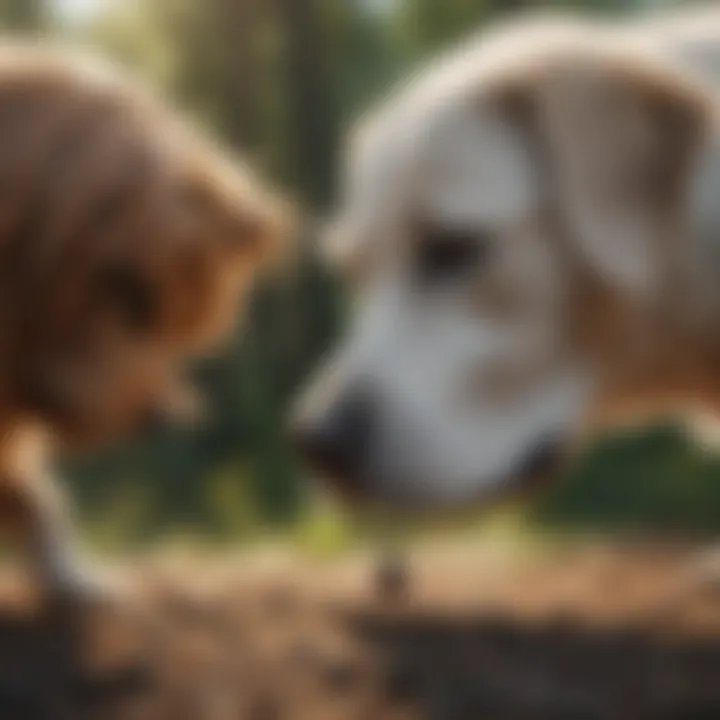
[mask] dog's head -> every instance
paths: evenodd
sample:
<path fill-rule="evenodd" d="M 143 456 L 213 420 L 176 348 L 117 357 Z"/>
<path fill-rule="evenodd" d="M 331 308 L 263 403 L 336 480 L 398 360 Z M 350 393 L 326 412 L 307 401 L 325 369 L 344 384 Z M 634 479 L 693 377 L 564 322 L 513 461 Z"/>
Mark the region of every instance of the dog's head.
<path fill-rule="evenodd" d="M 235 167 L 135 85 L 111 73 L 90 71 L 86 63 L 58 52 L 46 58 L 39 51 L 17 48 L 0 56 L 0 292 L 2 296 L 2 370 L 4 406 L 49 426 L 62 443 L 85 446 L 135 429 L 154 417 L 190 410 L 189 396 L 179 378 L 183 361 L 210 348 L 232 327 L 237 305 L 260 258 L 266 254 L 279 228 L 280 206 L 245 169 Z"/>
<path fill-rule="evenodd" d="M 350 153 L 346 200 L 331 247 L 341 267 L 353 276 L 355 315 L 347 337 L 301 402 L 293 425 L 300 449 L 351 492 L 409 505 L 459 503 L 507 492 L 556 470 L 575 431 L 618 380 L 617 367 L 639 367 L 647 348 L 641 334 L 662 317 L 659 300 L 677 263 L 675 244 L 682 220 L 685 183 L 704 123 L 704 97 L 679 81 L 657 61 L 605 42 L 599 35 L 525 38 L 510 35 L 446 60 L 397 97 L 361 128 Z"/>

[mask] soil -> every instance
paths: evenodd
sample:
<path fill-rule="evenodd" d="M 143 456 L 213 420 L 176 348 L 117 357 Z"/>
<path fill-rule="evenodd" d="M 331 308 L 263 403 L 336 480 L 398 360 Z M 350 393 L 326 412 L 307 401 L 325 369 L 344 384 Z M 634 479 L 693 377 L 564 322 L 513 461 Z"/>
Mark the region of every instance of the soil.
<path fill-rule="evenodd" d="M 720 716 L 720 564 L 698 560 L 698 550 L 657 547 L 590 547 L 508 562 L 472 552 L 416 551 L 405 564 L 398 556 L 379 563 L 368 557 L 322 563 L 277 556 L 212 565 L 197 559 L 163 561 L 117 570 L 123 582 L 107 598 L 49 607 L 33 602 L 26 588 L 14 577 L 0 583 L 0 719 L 5 720 L 277 720 L 382 720 L 424 718 L 435 720 L 717 720 Z"/>

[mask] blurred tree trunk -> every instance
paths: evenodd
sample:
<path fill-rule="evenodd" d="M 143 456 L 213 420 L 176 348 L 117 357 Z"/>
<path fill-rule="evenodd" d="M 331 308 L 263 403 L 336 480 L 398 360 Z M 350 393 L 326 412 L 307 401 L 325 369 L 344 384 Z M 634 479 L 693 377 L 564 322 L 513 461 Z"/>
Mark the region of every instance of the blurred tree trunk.
<path fill-rule="evenodd" d="M 261 98 L 264 89 L 257 80 L 259 75 L 266 84 L 271 81 L 258 54 L 257 37 L 262 31 L 263 15 L 262 2 L 246 0 L 215 0 L 215 29 L 208 39 L 214 44 L 217 57 L 213 73 L 222 107 L 224 136 L 237 148 L 257 147 L 262 141 L 263 129 L 262 125 Z"/>
<path fill-rule="evenodd" d="M 321 0 L 273 0 L 281 36 L 288 152 L 294 191 L 313 213 L 325 213 L 334 200 L 339 132 L 338 89 L 333 83 L 333 69 L 340 59 L 334 55 L 329 33 L 333 22 Z M 295 286 L 289 293 L 290 304 L 285 308 L 286 328 L 289 332 L 286 358 L 293 367 L 287 374 L 292 386 L 317 361 L 318 355 L 326 350 L 337 329 L 338 319 L 338 291 L 332 280 L 318 263 L 314 252 L 303 252 L 295 279 Z M 301 231 L 300 243 L 308 248 L 315 244 L 314 228 L 306 228 Z"/>
<path fill-rule="evenodd" d="M 0 19 L 4 27 L 9 30 L 27 33 L 33 33 L 45 30 L 48 24 L 49 14 L 47 0 L 1 0 L 0 5 Z"/>
<path fill-rule="evenodd" d="M 274 0 L 283 36 L 285 79 L 288 102 L 288 130 L 293 168 L 297 187 L 301 188 L 303 199 L 316 209 L 326 207 L 332 197 L 337 138 L 337 114 L 329 76 L 330 61 L 325 56 L 327 45 L 324 41 L 322 21 L 317 0 Z"/>

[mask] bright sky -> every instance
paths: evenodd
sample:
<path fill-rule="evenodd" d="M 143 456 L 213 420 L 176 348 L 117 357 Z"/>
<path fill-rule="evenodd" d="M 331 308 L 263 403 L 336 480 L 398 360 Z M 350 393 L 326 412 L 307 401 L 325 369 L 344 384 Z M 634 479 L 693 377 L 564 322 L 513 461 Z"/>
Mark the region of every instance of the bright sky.
<path fill-rule="evenodd" d="M 367 8 L 375 12 L 383 13 L 392 10 L 397 3 L 398 0 L 364 0 L 364 3 Z"/>
<path fill-rule="evenodd" d="M 86 18 L 108 1 L 106 0 L 53 0 L 60 13 L 71 20 L 81 20 Z"/>
<path fill-rule="evenodd" d="M 61 15 L 71 21 L 81 21 L 88 18 L 93 12 L 107 4 L 110 0 L 51 0 L 53 4 L 57 7 Z M 399 0 L 360 0 L 368 8 L 376 12 L 388 12 Z"/>

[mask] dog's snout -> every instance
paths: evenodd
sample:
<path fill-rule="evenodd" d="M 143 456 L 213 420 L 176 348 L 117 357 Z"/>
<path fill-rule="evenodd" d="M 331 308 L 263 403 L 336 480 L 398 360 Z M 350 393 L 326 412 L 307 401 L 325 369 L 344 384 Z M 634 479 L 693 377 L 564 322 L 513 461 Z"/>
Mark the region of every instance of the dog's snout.
<path fill-rule="evenodd" d="M 526 480 L 542 480 L 557 472 L 563 464 L 564 454 L 564 445 L 558 437 L 546 437 L 537 443 L 527 455 L 520 469 L 520 476 Z"/>
<path fill-rule="evenodd" d="M 311 467 L 326 476 L 349 492 L 359 492 L 363 471 L 372 440 L 374 410 L 371 395 L 362 389 L 343 394 L 324 408 L 316 408 L 311 412 L 300 412 L 293 420 L 290 427 L 291 439 L 298 453 Z"/>

